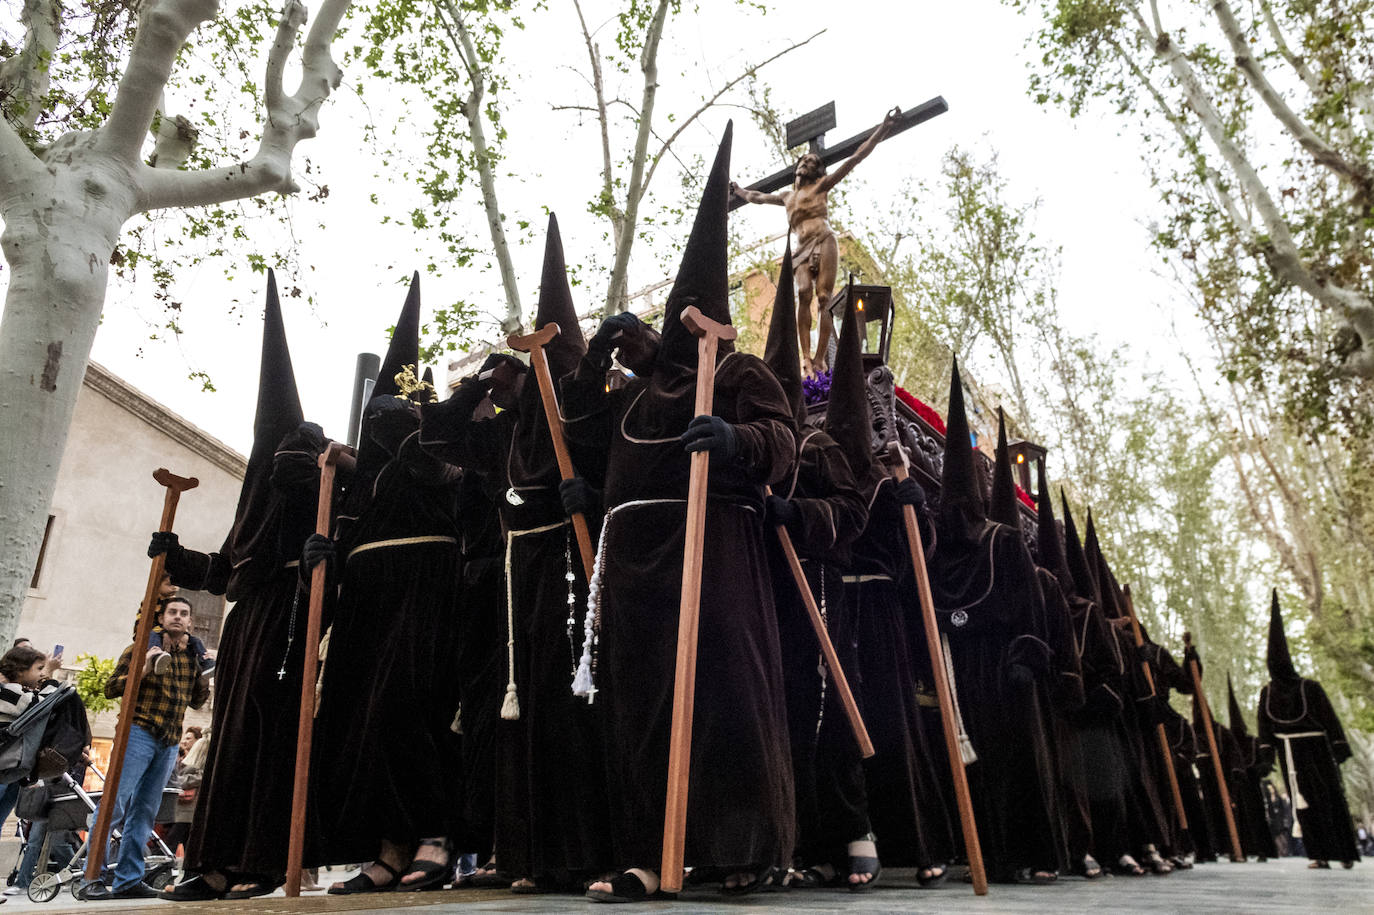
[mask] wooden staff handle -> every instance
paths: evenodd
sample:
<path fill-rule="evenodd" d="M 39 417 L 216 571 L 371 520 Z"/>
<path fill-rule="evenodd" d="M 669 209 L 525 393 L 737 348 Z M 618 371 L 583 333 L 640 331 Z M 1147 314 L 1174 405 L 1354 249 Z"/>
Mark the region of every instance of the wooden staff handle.
<path fill-rule="evenodd" d="M 987 894 L 987 881 L 967 777 L 959 747 L 958 729 L 955 718 L 952 692 L 947 678 L 944 658 L 924 554 L 924 549 L 914 506 L 904 504 L 903 512 L 911 563 L 916 579 L 926 638 L 941 715 L 946 748 L 974 892 L 979 896 Z M 905 455 L 898 443 L 891 443 L 888 452 L 893 474 L 899 482 L 908 478 Z"/>
<path fill-rule="evenodd" d="M 561 478 L 568 481 L 576 475 L 566 446 L 562 421 L 544 347 L 561 332 L 559 324 L 550 322 L 534 333 L 525 336 L 509 335 L 506 342 L 513 349 L 529 353 L 541 395 L 541 400 L 550 433 Z M 593 576 L 594 550 L 587 521 L 583 513 L 577 512 L 571 516 L 586 579 L 589 584 Z"/>
<path fill-rule="evenodd" d="M 165 553 L 160 553 L 153 558 L 130 653 L 129 667 L 116 725 L 116 732 L 96 821 L 91 833 L 85 875 L 88 884 L 99 880 L 122 773 L 122 766 L 130 737 L 146 660 L 147 647 L 154 624 L 154 610 L 165 568 Z M 153 479 L 165 488 L 164 504 L 158 530 L 163 533 L 172 531 L 180 494 L 200 485 L 197 478 L 180 477 L 160 467 L 153 474 Z"/>
<path fill-rule="evenodd" d="M 1232 848 L 1232 863 L 1245 863 L 1245 858 L 1241 845 L 1218 747 L 1209 705 L 1204 694 L 1199 669 L 1196 661 L 1189 659 L 1189 670 L 1194 684 L 1195 694 L 1202 712 L 1207 741 L 1212 759 L 1215 778 L 1217 783 Z M 1191 635 L 1186 631 L 1183 636 L 1185 647 L 1191 647 Z"/>
<path fill-rule="evenodd" d="M 875 751 L 850 687 L 837 655 L 813 593 L 807 580 L 789 533 L 784 525 L 779 524 L 775 528 L 780 544 L 805 607 L 813 629 L 820 644 L 820 648 L 863 758 L 871 758 Z M 772 495 L 771 487 L 764 486 L 765 494 Z"/>
<path fill-rule="evenodd" d="M 1166 730 L 1162 722 L 1156 722 L 1156 731 L 1174 803 L 1181 828 L 1187 831 L 1189 827 Z M 1124 588 L 1125 605 L 1137 648 L 1144 646 L 1143 631 L 1138 621 L 1129 585 Z M 1148 663 L 1142 656 L 1141 665 L 1147 684 L 1152 696 L 1157 696 L 1158 692 Z"/>
<path fill-rule="evenodd" d="M 672 715 L 660 883 L 664 892 L 679 892 L 682 886 L 689 779 L 703 549 L 709 468 L 709 451 L 697 451 L 691 455 L 680 603 L 673 711 Z M 732 327 L 708 319 L 694 306 L 688 306 L 681 314 L 681 321 L 699 340 L 694 416 L 712 414 L 716 356 L 720 340 L 734 340 L 738 332 Z"/>
<path fill-rule="evenodd" d="M 287 897 L 298 897 L 300 893 L 308 800 L 309 778 L 315 707 L 316 672 L 327 575 L 327 563 L 321 562 L 312 569 L 304 650 L 303 672 L 299 707 L 298 736 L 294 776 L 285 888 Z M 316 534 L 330 535 L 334 481 L 338 464 L 354 464 L 354 458 L 347 445 L 331 441 L 318 459 L 321 471 L 317 503 Z"/>

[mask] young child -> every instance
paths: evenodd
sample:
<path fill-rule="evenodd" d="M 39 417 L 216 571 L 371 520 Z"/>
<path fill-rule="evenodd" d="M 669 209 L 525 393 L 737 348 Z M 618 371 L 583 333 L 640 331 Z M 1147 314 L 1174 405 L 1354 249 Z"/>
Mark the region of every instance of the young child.
<path fill-rule="evenodd" d="M 29 646 L 25 645 L 13 648 L 0 657 L 0 690 L 0 727 L 17 718 L 41 695 L 52 691 L 56 685 L 50 682 L 46 655 Z"/>

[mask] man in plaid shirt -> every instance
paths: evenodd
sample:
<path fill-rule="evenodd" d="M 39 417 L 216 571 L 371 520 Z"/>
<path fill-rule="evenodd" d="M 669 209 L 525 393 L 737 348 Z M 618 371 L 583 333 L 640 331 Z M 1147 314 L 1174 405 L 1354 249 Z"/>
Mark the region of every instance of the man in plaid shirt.
<path fill-rule="evenodd" d="M 112 822 L 122 822 L 122 836 L 110 894 L 114 898 L 154 898 L 159 893 L 144 883 L 144 852 L 164 790 L 175 766 L 185 708 L 201 708 L 210 696 L 206 680 L 200 677 L 199 661 L 189 647 L 192 607 L 185 598 L 173 596 L 159 601 L 158 620 L 163 630 L 162 648 L 132 645 L 124 651 L 104 689 L 107 698 L 122 698 L 135 648 L 145 651 L 141 658 L 145 668 L 127 748 Z M 154 672 L 153 658 L 164 651 L 171 656 L 162 673 Z"/>

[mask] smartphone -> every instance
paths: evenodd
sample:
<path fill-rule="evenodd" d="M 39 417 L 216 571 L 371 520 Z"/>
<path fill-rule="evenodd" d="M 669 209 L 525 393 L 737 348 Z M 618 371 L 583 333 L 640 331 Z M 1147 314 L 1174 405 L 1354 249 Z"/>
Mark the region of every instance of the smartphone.
<path fill-rule="evenodd" d="M 64 646 L 60 644 L 55 644 L 51 657 L 55 657 L 62 656 L 64 650 Z"/>

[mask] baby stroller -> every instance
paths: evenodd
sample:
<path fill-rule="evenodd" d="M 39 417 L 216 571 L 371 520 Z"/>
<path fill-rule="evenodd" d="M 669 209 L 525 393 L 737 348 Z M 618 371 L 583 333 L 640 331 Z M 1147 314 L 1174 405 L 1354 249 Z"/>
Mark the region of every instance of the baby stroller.
<path fill-rule="evenodd" d="M 55 872 L 50 869 L 50 857 L 54 836 L 67 831 L 89 830 L 90 817 L 96 810 L 102 791 L 87 792 L 66 772 L 62 772 L 43 811 L 34 815 L 33 819 L 46 821 L 46 828 L 36 870 L 27 889 L 29 899 L 39 903 L 51 901 L 59 895 L 63 886 L 69 884 L 75 897 L 82 888 L 89 838 L 89 832 L 68 862 Z M 146 883 L 160 890 L 174 880 L 175 855 L 155 832 L 149 841 L 157 846 L 153 854 L 145 850 Z M 179 789 L 166 787 L 154 822 L 164 823 L 173 821 Z M 112 830 L 115 842 L 121 837 L 118 830 Z M 104 774 L 95 769 L 98 776 L 103 780 Z M 111 859 L 118 853 L 112 851 Z"/>

